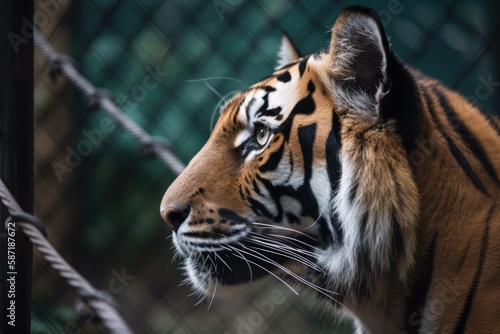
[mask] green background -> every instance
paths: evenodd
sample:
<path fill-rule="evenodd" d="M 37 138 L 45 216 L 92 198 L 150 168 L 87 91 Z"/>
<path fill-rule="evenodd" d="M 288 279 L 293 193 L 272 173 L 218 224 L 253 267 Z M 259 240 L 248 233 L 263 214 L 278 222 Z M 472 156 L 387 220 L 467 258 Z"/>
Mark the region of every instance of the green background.
<path fill-rule="evenodd" d="M 49 236 L 63 255 L 98 288 L 109 290 L 116 282 L 116 274 L 124 269 L 131 278 L 114 296 L 122 306 L 122 311 L 130 325 L 139 333 L 278 333 L 350 333 L 350 325 L 332 321 L 307 291 L 298 297 L 276 282 L 269 280 L 227 301 L 216 303 L 209 309 L 206 302 L 194 307 L 197 297 L 185 297 L 191 292 L 188 286 L 178 286 L 183 279 L 178 262 L 172 262 L 170 232 L 159 217 L 159 203 L 164 192 L 175 177 L 158 159 L 139 156 L 137 142 L 117 125 L 109 134 L 103 132 L 99 122 L 110 117 L 102 110 L 89 111 L 84 97 L 79 91 L 65 86 L 59 92 L 54 106 L 47 102 L 53 84 L 47 78 L 46 67 L 40 66 L 36 94 L 37 138 L 52 137 L 53 155 L 42 154 L 47 144 L 39 139 L 36 154 L 37 187 L 57 194 L 58 201 L 49 201 L 44 194 L 37 193 L 36 208 L 38 216 L 48 223 Z M 178 158 L 186 164 L 206 141 L 217 116 L 217 106 L 225 96 L 246 87 L 271 73 L 274 66 L 282 32 L 286 30 L 305 55 L 328 47 L 332 24 L 340 10 L 354 1 L 298 1 L 193 0 L 139 1 L 87 0 L 70 4 L 47 37 L 52 43 L 64 34 L 64 49 L 74 58 L 76 66 L 91 82 L 110 91 L 123 111 L 151 134 L 165 138 Z M 387 33 L 396 52 L 404 61 L 451 86 L 477 102 L 487 112 L 497 112 L 499 103 L 496 91 L 486 98 L 478 98 L 476 89 L 486 80 L 500 81 L 498 68 L 499 48 L 495 13 L 499 12 L 492 1 L 392 1 L 359 1 L 355 3 L 371 6 L 381 13 Z M 41 259 L 35 257 L 32 325 L 34 333 L 57 333 L 72 332 L 71 323 L 84 333 L 106 333 L 101 326 L 85 322 L 90 316 L 77 314 L 72 307 L 76 296 Z M 102 131 L 103 138 L 71 173 L 65 175 L 60 183 L 51 166 L 54 161 L 64 162 L 68 146 L 75 149 L 86 137 L 82 131 Z M 270 299 L 273 291 L 283 294 L 281 303 L 265 314 L 257 307 Z M 69 111 L 67 118 L 50 118 L 53 108 L 62 108 Z M 70 129 L 55 139 L 55 134 L 63 127 Z M 152 70 L 157 72 L 156 80 L 147 79 Z"/>

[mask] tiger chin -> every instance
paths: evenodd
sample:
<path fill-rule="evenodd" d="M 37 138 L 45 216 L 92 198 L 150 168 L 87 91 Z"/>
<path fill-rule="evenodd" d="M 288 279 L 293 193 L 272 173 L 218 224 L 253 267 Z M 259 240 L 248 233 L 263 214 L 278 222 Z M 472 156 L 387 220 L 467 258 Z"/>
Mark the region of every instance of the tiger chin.
<path fill-rule="evenodd" d="M 307 56 L 301 54 L 287 36 L 283 36 L 277 68 L 270 76 L 231 98 L 222 109 L 219 119 L 207 143 L 166 191 L 160 209 L 163 219 L 172 230 L 175 247 L 184 261 L 189 282 L 203 294 L 223 297 L 250 283 L 269 277 L 295 291 L 297 287 L 308 287 L 335 310 L 353 317 L 359 333 L 485 333 L 500 329 L 500 180 L 500 121 L 484 114 L 460 95 L 404 64 L 395 56 L 378 16 L 373 10 L 361 7 L 349 7 L 340 13 L 333 27 L 329 49 Z"/>

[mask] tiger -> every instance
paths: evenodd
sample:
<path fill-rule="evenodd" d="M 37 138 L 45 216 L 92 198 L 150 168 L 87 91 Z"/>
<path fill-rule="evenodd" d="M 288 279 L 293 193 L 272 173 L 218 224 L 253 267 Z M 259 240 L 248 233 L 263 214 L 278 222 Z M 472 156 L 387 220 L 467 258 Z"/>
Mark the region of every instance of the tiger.
<path fill-rule="evenodd" d="M 286 34 L 282 39 L 277 64 L 272 75 L 236 94 L 222 107 L 220 116 L 207 142 L 165 192 L 160 207 L 161 217 L 173 231 L 173 243 L 184 264 L 185 273 L 194 290 L 204 295 L 226 298 L 269 276 L 295 291 L 303 288 L 314 292 L 328 314 L 345 316 L 352 319 L 356 333 L 497 333 L 500 327 L 500 120 L 484 112 L 459 94 L 401 61 L 394 53 L 378 13 L 370 8 L 354 6 L 342 10 L 333 24 L 329 48 L 304 57 Z"/>

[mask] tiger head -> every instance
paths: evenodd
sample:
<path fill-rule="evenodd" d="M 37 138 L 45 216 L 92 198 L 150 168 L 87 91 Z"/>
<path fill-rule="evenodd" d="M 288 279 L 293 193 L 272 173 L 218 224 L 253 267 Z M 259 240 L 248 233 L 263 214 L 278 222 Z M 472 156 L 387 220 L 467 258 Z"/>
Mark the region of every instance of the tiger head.
<path fill-rule="evenodd" d="M 480 113 L 457 94 L 403 64 L 393 53 L 379 17 L 374 11 L 361 7 L 350 7 L 341 12 L 333 27 L 329 50 L 302 57 L 288 37 L 283 38 L 277 67 L 272 75 L 231 98 L 222 109 L 219 119 L 209 140 L 165 193 L 160 208 L 163 219 L 173 230 L 175 248 L 184 260 L 187 275 L 194 288 L 205 295 L 224 296 L 244 285 L 267 276 L 276 278 L 292 289 L 296 288 L 288 282 L 314 289 L 320 296 L 346 306 L 373 332 L 398 332 L 408 320 L 404 312 L 427 312 L 420 329 L 435 321 L 427 306 L 433 293 L 439 293 L 437 278 L 452 271 L 443 268 L 440 276 L 425 274 L 419 282 L 419 273 L 433 270 L 432 255 L 439 254 L 439 263 L 456 263 L 461 248 L 450 238 L 466 231 L 480 241 L 482 232 L 470 223 L 484 214 L 467 216 L 467 208 L 476 200 L 475 208 L 486 208 L 493 198 L 500 199 L 498 191 L 491 179 L 495 172 L 494 163 L 487 161 L 496 140 L 482 150 L 471 134 L 462 135 L 467 127 L 457 121 L 462 117 L 481 125 L 481 136 L 494 137 L 494 132 Z M 455 181 L 431 175 L 454 175 Z M 459 315 L 460 305 L 447 314 Z M 424 153 L 427 159 L 421 159 L 416 153 Z"/>
<path fill-rule="evenodd" d="M 377 249 L 381 254 L 371 253 L 370 246 L 360 250 L 369 261 L 378 264 L 380 258 L 392 258 L 380 266 L 388 272 L 413 251 L 412 235 L 404 245 L 398 240 L 411 231 L 412 218 L 416 215 L 417 199 L 409 168 L 404 159 L 405 152 L 394 113 L 404 113 L 410 110 L 381 110 L 381 105 L 403 98 L 413 83 L 409 80 L 403 87 L 393 82 L 391 76 L 405 76 L 406 70 L 393 55 L 378 16 L 363 8 L 350 8 L 342 13 L 333 27 L 330 50 L 303 57 L 287 37 L 283 37 L 276 71 L 269 77 L 233 97 L 222 109 L 220 117 L 209 140 L 165 193 L 161 205 L 161 213 L 168 226 L 174 230 L 173 239 L 177 250 L 184 259 L 189 279 L 198 290 L 210 293 L 215 289 L 220 293 L 266 276 L 290 276 L 324 294 L 323 288 L 307 279 L 311 272 L 323 272 L 326 268 L 343 274 L 342 280 L 348 282 L 355 271 L 348 268 L 358 265 L 358 260 L 342 251 L 342 247 L 350 247 L 359 234 L 340 222 L 361 219 L 393 219 L 387 215 L 395 215 L 403 225 L 384 227 L 373 226 L 373 233 L 387 234 L 397 246 Z M 387 151 L 385 162 L 394 180 L 384 189 L 365 189 L 373 196 L 394 196 L 393 192 L 409 193 L 404 203 L 381 203 L 367 212 L 356 212 L 352 204 L 364 206 L 350 180 L 359 177 L 349 164 L 358 163 L 376 178 L 376 170 L 355 153 L 362 132 L 373 133 L 365 139 L 380 144 L 369 154 L 382 155 Z M 399 180 L 411 183 L 400 190 L 395 189 Z M 338 255 L 335 269 L 330 262 Z M 343 165 L 342 160 L 353 160 Z"/>

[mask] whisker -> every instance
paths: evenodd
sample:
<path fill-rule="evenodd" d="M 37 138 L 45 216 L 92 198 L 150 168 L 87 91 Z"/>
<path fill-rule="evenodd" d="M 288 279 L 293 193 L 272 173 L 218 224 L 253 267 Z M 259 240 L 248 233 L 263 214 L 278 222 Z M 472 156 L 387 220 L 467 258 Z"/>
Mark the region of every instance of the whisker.
<path fill-rule="evenodd" d="M 190 281 L 189 277 L 186 278 L 180 282 L 178 286 L 180 286 L 178 287 L 186 285 L 191 283 L 191 279 Z"/>
<path fill-rule="evenodd" d="M 223 99 L 223 96 L 211 85 L 207 82 L 205 81 L 203 81 L 204 84 L 207 88 L 221 99 Z"/>
<path fill-rule="evenodd" d="M 208 306 L 208 310 L 209 310 L 214 300 L 216 294 L 217 288 L 217 282 L 218 281 L 214 280 L 214 288 L 211 300 L 210 301 Z M 217 268 L 217 267 L 215 267 L 214 269 L 216 272 Z"/>
<path fill-rule="evenodd" d="M 285 227 L 281 226 L 268 224 L 264 223 L 253 222 L 252 225 L 260 225 L 264 227 L 268 227 L 272 229 L 278 229 L 285 230 L 290 232 L 294 232 L 304 236 L 314 241 L 316 241 L 316 239 L 311 236 L 300 231 Z M 260 226 L 255 226 L 258 227 Z"/>
<path fill-rule="evenodd" d="M 215 255 L 220 261 L 224 263 L 227 268 L 232 272 L 232 270 L 228 264 L 220 257 L 214 249 L 212 249 Z"/>
<path fill-rule="evenodd" d="M 329 290 L 316 285 L 314 283 L 310 282 L 299 276 L 280 264 L 264 255 L 257 252 L 243 245 L 242 246 L 246 249 L 258 255 L 260 259 L 266 261 L 266 262 L 275 266 L 294 278 L 318 292 L 338 303 L 343 306 L 341 303 L 328 294 L 340 295 L 337 293 Z M 249 253 L 242 250 L 240 251 L 244 252 Z M 248 254 L 250 255 L 254 256 L 256 255 Z"/>
<path fill-rule="evenodd" d="M 184 80 L 187 82 L 202 82 L 210 80 L 225 80 L 234 81 L 240 83 L 245 87 L 248 87 L 249 85 L 242 81 L 234 78 L 224 77 L 207 77 L 209 78 L 192 79 Z"/>
<path fill-rule="evenodd" d="M 210 289 L 212 286 L 212 281 L 209 281 L 209 286 L 205 289 L 201 289 L 197 291 L 194 292 L 201 293 L 202 296 L 197 303 L 196 303 L 192 306 L 195 307 L 203 302 L 208 297 Z M 209 269 L 211 273 L 212 271 L 212 267 L 210 264 L 210 268 Z M 209 257 L 210 256 L 206 256 L 204 262 L 205 263 L 207 257 Z M 204 257 L 202 256 L 201 256 L 202 258 Z M 213 264 L 213 261 L 212 262 Z M 204 264 L 203 265 L 204 267 Z"/>
<path fill-rule="evenodd" d="M 324 212 L 328 205 L 328 201 L 326 200 L 319 213 L 318 216 L 314 222 L 310 225 L 306 227 L 302 228 L 302 230 L 306 230 L 309 229 L 319 222 Z M 327 188 L 325 196 L 325 198 L 329 198 L 330 192 L 330 188 Z"/>
<path fill-rule="evenodd" d="M 254 237 L 260 238 L 264 240 L 265 241 L 276 242 L 280 242 L 276 239 L 269 237 L 272 236 L 285 239 L 302 244 L 315 250 L 319 252 L 323 252 L 325 251 L 314 246 L 310 245 L 305 242 L 292 237 L 276 234 L 260 234 L 256 232 L 251 231 L 250 233 Z M 299 248 L 300 251 L 308 254 L 312 257 L 318 257 L 318 254 L 302 248 Z M 282 244 L 285 245 L 287 244 Z M 290 246 L 292 245 L 287 245 Z"/>
<path fill-rule="evenodd" d="M 203 296 L 200 298 L 198 302 L 193 305 L 193 307 L 195 307 L 202 303 L 207 297 L 208 295 L 208 293 L 202 293 Z M 209 287 L 206 289 L 209 290 L 212 284 L 210 281 Z M 193 294 L 199 293 L 199 291 L 195 291 Z"/>
<path fill-rule="evenodd" d="M 214 300 L 216 294 L 217 288 L 217 282 L 215 282 L 215 284 L 212 296 L 208 306 L 207 310 L 209 310 Z"/>
<path fill-rule="evenodd" d="M 232 253 L 232 251 L 234 251 L 238 253 L 246 262 L 250 273 L 250 281 L 254 280 L 253 279 L 253 272 L 250 264 L 246 258 L 238 251 L 238 249 L 233 247 L 229 248 L 225 247 L 226 246 L 221 246 L 222 248 L 227 250 Z"/>
<path fill-rule="evenodd" d="M 247 258 L 243 256 L 243 260 L 244 259 L 250 263 L 262 269 L 267 272 L 271 275 L 273 276 L 285 285 L 297 295 L 299 295 L 300 294 L 282 279 L 275 274 L 269 270 L 258 264 L 250 260 L 246 259 Z M 238 257 L 240 255 L 234 255 Z M 245 251 L 241 250 L 239 250 L 243 252 Z M 232 245 L 231 248 L 233 248 Z"/>
<path fill-rule="evenodd" d="M 299 259 L 289 254 L 282 252 L 277 251 L 273 251 L 268 248 L 267 249 L 265 248 L 252 246 L 252 249 L 257 250 L 263 251 L 269 253 L 284 257 L 302 264 L 316 271 L 320 272 L 324 272 L 322 269 L 313 263 L 309 261 Z"/>
<path fill-rule="evenodd" d="M 174 251 L 173 257 L 172 255 L 171 263 L 173 263 L 180 258 L 180 255 L 179 250 L 178 252 L 176 248 Z"/>
<path fill-rule="evenodd" d="M 283 249 L 272 246 L 281 246 L 287 247 L 286 245 L 272 244 L 266 243 L 262 241 L 258 240 L 253 240 L 250 238 L 246 239 L 251 242 L 256 243 L 262 246 L 268 248 L 252 247 L 252 248 L 261 250 L 270 253 L 282 256 L 296 261 L 303 264 L 308 267 L 312 269 L 320 272 L 324 272 L 318 265 L 306 258 L 298 254 L 294 253 L 294 249 Z"/>
<path fill-rule="evenodd" d="M 248 240 L 258 243 L 263 246 L 266 246 L 274 250 L 286 251 L 291 254 L 296 255 L 310 262 L 314 263 L 311 259 L 317 258 L 317 254 L 314 253 L 301 248 L 297 248 L 292 245 L 284 243 L 278 240 L 266 239 L 258 236 L 252 235 L 245 238 Z"/>
<path fill-rule="evenodd" d="M 207 259 L 211 259 L 210 260 L 214 265 L 214 263 L 211 257 L 207 254 L 203 261 L 202 266 L 203 268 L 206 265 Z M 201 253 L 200 254 L 200 255 L 203 259 L 203 254 Z"/>

